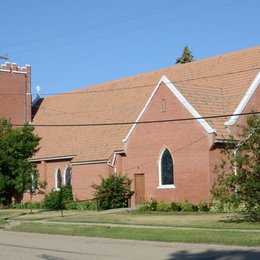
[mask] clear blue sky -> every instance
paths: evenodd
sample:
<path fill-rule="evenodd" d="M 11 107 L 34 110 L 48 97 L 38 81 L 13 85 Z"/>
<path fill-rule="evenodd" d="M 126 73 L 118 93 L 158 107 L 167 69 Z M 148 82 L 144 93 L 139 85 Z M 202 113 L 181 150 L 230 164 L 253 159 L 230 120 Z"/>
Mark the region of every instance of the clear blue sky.
<path fill-rule="evenodd" d="M 181 55 L 184 46 L 188 45 L 197 60 L 233 51 L 260 45 L 259 13 L 260 5 L 260 0 L 98 0 L 14 0 L 8 1 L 0 0 L 1 33 L 0 38 L 0 55 L 8 54 L 10 61 L 22 66 L 29 63 L 32 67 L 32 92 L 36 93 L 35 88 L 38 84 L 42 87 L 41 93 L 58 93 L 117 79 L 174 65 L 175 59 Z M 5 60 L 0 60 L 2 64 Z"/>

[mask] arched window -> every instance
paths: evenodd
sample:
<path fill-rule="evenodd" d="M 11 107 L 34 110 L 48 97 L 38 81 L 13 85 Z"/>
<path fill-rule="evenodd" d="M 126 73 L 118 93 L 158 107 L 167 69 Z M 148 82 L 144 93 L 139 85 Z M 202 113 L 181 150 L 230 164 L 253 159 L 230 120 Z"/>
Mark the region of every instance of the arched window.
<path fill-rule="evenodd" d="M 55 179 L 55 188 L 56 190 L 60 190 L 62 183 L 61 169 L 60 171 L 59 167 L 56 172 Z"/>
<path fill-rule="evenodd" d="M 167 188 L 171 188 L 174 187 L 174 167 L 173 160 L 171 154 L 167 148 L 165 148 L 162 152 L 160 156 L 159 163 L 159 187 Z"/>
<path fill-rule="evenodd" d="M 68 167 L 65 169 L 64 176 L 64 186 L 71 186 L 71 169 L 72 168 Z"/>

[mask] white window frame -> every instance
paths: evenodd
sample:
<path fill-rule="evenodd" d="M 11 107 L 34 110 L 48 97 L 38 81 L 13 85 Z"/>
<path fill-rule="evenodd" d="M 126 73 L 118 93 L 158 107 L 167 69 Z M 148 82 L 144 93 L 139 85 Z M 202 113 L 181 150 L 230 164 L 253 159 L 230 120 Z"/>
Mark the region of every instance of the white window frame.
<path fill-rule="evenodd" d="M 58 186 L 58 179 L 57 176 L 58 178 L 58 173 L 60 170 L 61 180 L 62 178 L 62 173 L 60 168 L 57 168 L 55 175 L 55 190 L 59 191 L 60 189 Z M 62 179 L 61 181 L 61 186 L 62 184 Z"/>
<path fill-rule="evenodd" d="M 162 157 L 166 149 L 167 150 L 168 150 L 172 158 L 173 164 L 173 182 L 174 180 L 174 159 L 171 152 L 170 153 L 170 149 L 166 147 L 164 147 L 161 152 L 159 158 L 158 162 L 159 182 L 159 187 L 158 185 L 157 189 L 171 189 L 175 188 L 174 182 L 173 184 L 169 184 L 163 185 L 162 182 L 162 174 L 161 163 Z"/>

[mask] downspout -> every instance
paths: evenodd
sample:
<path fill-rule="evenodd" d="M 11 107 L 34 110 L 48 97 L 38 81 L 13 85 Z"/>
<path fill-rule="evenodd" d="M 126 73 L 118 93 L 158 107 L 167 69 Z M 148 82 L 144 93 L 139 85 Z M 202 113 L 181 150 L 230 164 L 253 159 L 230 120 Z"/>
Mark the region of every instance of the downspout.
<path fill-rule="evenodd" d="M 237 144 L 236 148 L 233 150 L 234 158 L 235 158 L 234 165 L 234 173 L 236 177 L 237 175 L 237 158 L 236 160 L 237 154 L 238 149 L 239 151 L 240 146 L 244 144 L 253 134 L 254 133 L 254 129 L 253 128 L 252 133 L 249 134 L 248 137 L 243 140 Z"/>
<path fill-rule="evenodd" d="M 238 146 L 233 150 L 234 158 L 235 158 L 234 163 L 234 175 L 237 176 L 237 161 L 236 156 L 237 158 L 237 153 L 239 146 Z"/>

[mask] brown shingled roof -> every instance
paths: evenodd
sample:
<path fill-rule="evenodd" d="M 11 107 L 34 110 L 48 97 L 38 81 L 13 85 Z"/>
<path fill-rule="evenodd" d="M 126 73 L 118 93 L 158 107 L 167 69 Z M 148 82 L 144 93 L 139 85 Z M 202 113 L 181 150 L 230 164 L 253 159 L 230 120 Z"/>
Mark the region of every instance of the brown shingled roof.
<path fill-rule="evenodd" d="M 81 89 L 68 93 L 49 97 L 44 99 L 34 119 L 33 124 L 90 124 L 135 121 L 140 113 L 161 77 L 165 75 L 200 114 L 202 116 L 209 116 L 233 113 L 260 69 L 260 46 L 244 50 L 172 67 L 130 77 Z M 84 127 L 80 126 L 66 127 L 36 127 L 35 132 L 42 138 L 39 151 L 34 158 L 41 158 L 74 155 L 74 161 L 106 160 L 111 156 L 114 150 L 123 150 L 122 140 L 128 133 L 132 125 L 114 125 L 112 126 Z M 218 136 L 226 134 L 224 123 L 228 118 L 206 120 L 217 132 Z"/>

